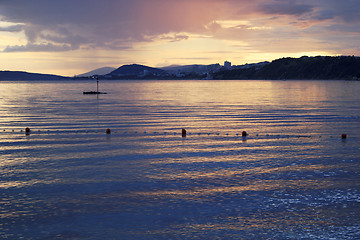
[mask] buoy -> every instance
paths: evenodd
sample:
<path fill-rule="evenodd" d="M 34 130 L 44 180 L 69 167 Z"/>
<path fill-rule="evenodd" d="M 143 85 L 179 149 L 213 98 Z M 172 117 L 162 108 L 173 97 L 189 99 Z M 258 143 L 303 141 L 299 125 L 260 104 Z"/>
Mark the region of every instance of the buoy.
<path fill-rule="evenodd" d="M 341 137 L 342 139 L 346 139 L 347 138 L 347 134 L 342 134 Z"/>
<path fill-rule="evenodd" d="M 182 137 L 186 137 L 186 131 L 183 127 L 182 130 Z"/>
<path fill-rule="evenodd" d="M 111 134 L 111 129 L 109 128 L 106 129 L 106 134 Z"/>
<path fill-rule="evenodd" d="M 247 136 L 247 132 L 245 131 L 242 132 L 242 137 L 246 137 Z"/>
<path fill-rule="evenodd" d="M 26 135 L 29 135 L 30 133 L 30 128 L 27 127 L 25 130 Z"/>

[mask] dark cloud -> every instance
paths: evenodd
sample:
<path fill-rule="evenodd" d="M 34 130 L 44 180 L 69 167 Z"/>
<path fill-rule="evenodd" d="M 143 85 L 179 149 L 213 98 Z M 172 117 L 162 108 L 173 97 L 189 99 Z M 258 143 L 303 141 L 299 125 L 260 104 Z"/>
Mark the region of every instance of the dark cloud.
<path fill-rule="evenodd" d="M 311 19 L 316 20 L 322 21 L 326 20 L 330 20 L 334 18 L 335 16 L 335 12 L 332 10 L 320 10 L 313 14 Z"/>
<path fill-rule="evenodd" d="M 313 12 L 306 17 L 315 21 L 319 20 L 322 21 L 329 20 L 333 20 L 337 22 L 342 22 L 342 24 L 359 24 L 360 20 L 360 1 L 356 0 L 317 0 L 315 1 L 305 0 L 302 2 L 307 3 L 312 5 Z"/>
<path fill-rule="evenodd" d="M 345 30 L 350 25 L 360 25 L 359 0 L 241 0 L 114 0 L 58 0 L 14 0 L 0 1 L 0 19 L 13 25 L 5 27 L 0 27 L 0 31 L 15 32 L 24 32 L 28 43 L 22 46 L 9 46 L 3 51 L 67 51 L 77 49 L 92 49 L 96 48 L 115 49 L 130 49 L 134 43 L 154 41 L 159 38 L 168 41 L 179 41 L 188 39 L 188 33 L 203 34 L 211 37 L 244 40 L 258 36 L 259 30 L 251 29 L 252 26 L 238 25 L 230 29 L 224 29 L 219 23 L 223 20 L 228 20 L 256 22 L 257 26 L 290 25 L 296 28 L 306 28 L 327 21 L 327 28 L 336 21 L 337 26 L 343 25 Z M 273 31 L 274 37 L 278 37 L 277 33 Z M 266 34 L 272 34 L 267 29 Z"/>
<path fill-rule="evenodd" d="M 0 14 L 2 14 L 4 19 L 11 22 L 17 22 L 30 23 L 36 25 L 52 25 L 70 23 L 85 24 L 94 22 L 96 10 L 99 14 L 104 14 L 104 11 L 107 11 L 111 9 L 111 2 L 113 3 L 116 1 L 105 1 L 83 0 L 72 1 L 70 0 L 55 1 L 39 0 L 25 1 L 27 0 L 13 0 L 11 1 L 1 1 L 0 6 L 2 10 Z M 108 15 L 104 15 L 101 19 L 104 17 L 108 17 Z M 110 2 L 110 5 L 105 3 Z"/>
<path fill-rule="evenodd" d="M 37 0 L 28 1 L 26 0 L 13 0 L 11 1 L 0 1 L 0 8 L 3 21 L 14 23 L 20 23 L 24 25 L 23 29 L 29 44 L 33 44 L 41 42 L 46 42 L 48 46 L 54 46 L 56 51 L 59 45 L 70 45 L 70 49 L 80 48 L 82 45 L 103 47 L 104 46 L 111 46 L 116 49 L 129 43 L 142 42 L 146 42 L 150 39 L 155 39 L 157 35 L 187 31 L 188 32 L 198 32 L 206 30 L 204 26 L 213 19 L 218 9 L 211 7 L 218 1 L 212 1 L 200 0 L 194 1 L 186 0 L 182 1 L 166 0 L 108 0 L 104 1 L 92 0 L 65 0 L 59 1 Z M 176 38 L 169 39 L 169 41 L 176 41 L 187 38 L 178 34 Z M 203 7 L 208 2 L 208 8 Z M 26 50 L 30 48 L 17 48 Z"/>
<path fill-rule="evenodd" d="M 14 25 L 6 27 L 0 27 L 0 31 L 7 32 L 19 32 L 23 31 L 24 27 L 23 25 L 17 24 L 19 25 Z"/>
<path fill-rule="evenodd" d="M 259 10 L 267 14 L 271 14 L 278 15 L 276 14 L 283 15 L 300 15 L 314 11 L 313 10 L 314 6 L 309 4 L 301 3 L 297 3 L 297 1 L 293 0 L 277 0 L 273 2 L 266 2 L 263 4 L 259 5 Z"/>
<path fill-rule="evenodd" d="M 14 0 L 10 1 L 0 1 L 1 14 L 3 21 L 15 23 L 22 23 L 24 32 L 28 41 L 29 45 L 20 47 L 16 46 L 7 48 L 12 50 L 15 49 L 26 51 L 33 49 L 38 50 L 42 49 L 49 50 L 54 47 L 53 51 L 76 49 L 83 45 L 90 45 L 94 46 L 98 45 L 106 45 L 110 41 L 118 42 L 119 39 L 126 41 L 133 39 L 139 42 L 144 35 L 138 35 L 133 25 L 136 17 L 135 8 L 138 0 L 122 0 L 118 1 L 112 0 L 105 1 L 89 0 L 65 0 L 59 1 L 37 0 L 28 1 L 24 0 Z M 39 42 L 46 42 L 47 44 L 39 44 Z M 58 47 L 60 46 L 71 46 L 69 47 Z M 128 30 L 133 28 L 134 31 Z"/>
<path fill-rule="evenodd" d="M 71 46 L 66 45 L 62 45 L 44 44 L 28 44 L 26 45 L 21 45 L 9 46 L 4 49 L 3 52 L 57 52 L 73 50 Z"/>

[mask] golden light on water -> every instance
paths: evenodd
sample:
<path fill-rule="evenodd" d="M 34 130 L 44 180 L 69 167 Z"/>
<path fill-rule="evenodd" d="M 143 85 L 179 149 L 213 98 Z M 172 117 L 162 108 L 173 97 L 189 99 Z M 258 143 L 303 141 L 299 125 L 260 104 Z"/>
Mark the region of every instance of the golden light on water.
<path fill-rule="evenodd" d="M 342 239 L 346 236 L 356 236 L 359 228 L 357 214 L 360 200 L 358 174 L 359 137 L 357 107 L 358 109 L 358 82 L 322 81 L 101 81 L 101 90 L 110 93 L 98 97 L 82 95 L 83 90 L 94 88 L 94 82 L 74 81 L 55 82 L 1 82 L 9 90 L 0 92 L 0 126 L 0 167 L 2 171 L 0 185 L 2 196 L 0 200 L 0 238 L 63 238 L 89 236 L 95 239 L 112 238 L 148 238 L 165 239 L 182 237 L 186 239 L 226 238 L 232 239 L 241 236 L 251 239 L 265 236 L 277 239 L 285 239 L 291 237 L 304 238 L 312 236 Z M 341 132 L 349 133 L 347 140 L 341 139 Z M 182 137 L 181 128 L 187 129 L 187 137 Z M 31 127 L 31 134 L 24 134 L 25 127 Z M 248 134 L 245 138 L 241 134 L 244 129 Z M 111 134 L 105 132 L 109 127 Z"/>

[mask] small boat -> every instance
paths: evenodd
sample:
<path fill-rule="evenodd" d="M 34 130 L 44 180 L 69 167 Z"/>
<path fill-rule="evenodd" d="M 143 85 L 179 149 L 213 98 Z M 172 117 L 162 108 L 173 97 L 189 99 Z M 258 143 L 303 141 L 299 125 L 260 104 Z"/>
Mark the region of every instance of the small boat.
<path fill-rule="evenodd" d="M 86 91 L 88 92 L 83 92 L 83 94 L 108 94 L 105 92 L 91 91 Z"/>
<path fill-rule="evenodd" d="M 82 93 L 85 94 L 108 94 L 105 92 L 100 92 L 99 89 L 99 82 L 97 77 L 97 91 L 86 91 Z"/>

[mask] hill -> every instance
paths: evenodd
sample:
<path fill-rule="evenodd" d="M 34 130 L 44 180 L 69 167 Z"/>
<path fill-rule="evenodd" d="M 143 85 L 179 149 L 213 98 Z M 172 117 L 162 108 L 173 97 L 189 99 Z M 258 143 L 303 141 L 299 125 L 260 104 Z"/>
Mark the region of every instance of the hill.
<path fill-rule="evenodd" d="M 195 64 L 191 65 L 174 65 L 160 68 L 163 70 L 164 70 L 170 74 L 180 74 L 178 73 L 187 74 L 193 73 L 196 74 L 202 74 L 204 73 L 217 71 L 221 68 L 220 64 L 203 65 L 199 64 Z"/>
<path fill-rule="evenodd" d="M 261 66 L 262 67 L 257 66 L 217 72 L 213 76 L 214 79 L 270 79 L 274 80 L 285 79 L 324 80 L 349 80 L 360 79 L 360 57 L 349 56 L 331 57 L 327 56 L 309 57 L 304 56 L 300 58 L 284 58 L 275 60 L 268 64 Z"/>
<path fill-rule="evenodd" d="M 153 76 L 161 76 L 166 75 L 166 72 L 163 70 L 146 66 L 142 65 L 134 64 L 130 65 L 124 65 L 115 70 L 108 74 L 106 74 L 112 78 L 121 78 L 119 79 L 126 78 L 145 78 Z"/>
<path fill-rule="evenodd" d="M 217 80 L 246 79 L 283 80 L 283 79 L 292 80 L 360 80 L 360 57 L 350 56 L 343 56 L 335 57 L 325 56 L 309 57 L 305 56 L 300 58 L 283 58 L 275 60 L 271 62 L 265 62 L 233 66 L 232 69 L 226 69 L 219 64 L 203 65 L 188 65 L 182 66 L 176 65 L 165 67 L 160 69 L 137 64 L 128 65 L 124 65 L 112 71 L 112 68 L 107 67 L 99 69 L 77 76 L 84 79 L 88 76 L 98 75 L 103 79 L 159 79 L 170 79 L 174 80 L 179 79 L 212 79 Z M 0 80 L 57 80 L 70 79 L 62 76 L 47 74 L 30 73 L 21 71 L 0 71 Z"/>
<path fill-rule="evenodd" d="M 117 68 L 109 67 L 101 67 L 103 68 L 99 68 L 88 72 L 76 76 L 79 77 L 90 77 L 96 75 L 105 75 L 110 73 L 116 69 Z"/>
<path fill-rule="evenodd" d="M 47 74 L 31 73 L 20 71 L 0 71 L 0 80 L 6 81 L 23 80 L 59 80 L 66 79 L 66 77 L 55 75 Z"/>
<path fill-rule="evenodd" d="M 160 68 L 163 70 L 171 73 L 172 72 L 179 72 L 186 73 L 202 71 L 206 71 L 207 69 L 207 65 L 195 64 L 191 65 L 174 65 Z"/>

